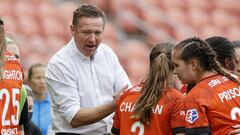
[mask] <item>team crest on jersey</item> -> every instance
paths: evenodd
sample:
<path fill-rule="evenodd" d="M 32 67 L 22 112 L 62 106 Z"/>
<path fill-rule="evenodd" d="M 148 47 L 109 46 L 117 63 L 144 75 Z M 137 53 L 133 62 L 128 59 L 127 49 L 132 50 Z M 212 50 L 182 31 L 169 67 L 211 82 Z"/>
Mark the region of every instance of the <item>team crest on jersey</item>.
<path fill-rule="evenodd" d="M 196 109 L 189 109 L 191 110 L 187 110 L 186 115 L 186 121 L 190 123 L 191 124 L 192 124 L 199 118 L 198 113 Z"/>

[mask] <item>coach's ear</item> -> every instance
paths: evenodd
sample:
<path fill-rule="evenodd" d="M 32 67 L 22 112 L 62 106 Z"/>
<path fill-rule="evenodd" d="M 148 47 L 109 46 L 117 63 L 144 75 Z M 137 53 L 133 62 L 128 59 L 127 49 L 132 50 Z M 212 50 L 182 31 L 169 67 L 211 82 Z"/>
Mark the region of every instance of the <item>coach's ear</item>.
<path fill-rule="evenodd" d="M 71 34 L 74 35 L 76 30 L 76 27 L 72 25 L 70 25 Z"/>

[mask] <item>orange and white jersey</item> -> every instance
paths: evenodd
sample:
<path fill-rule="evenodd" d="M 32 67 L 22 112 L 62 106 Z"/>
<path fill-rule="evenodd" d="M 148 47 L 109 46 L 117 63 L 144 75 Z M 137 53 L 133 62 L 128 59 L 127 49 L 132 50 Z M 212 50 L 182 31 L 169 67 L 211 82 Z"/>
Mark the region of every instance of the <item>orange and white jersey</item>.
<path fill-rule="evenodd" d="M 157 105 L 152 109 L 152 113 L 149 125 L 145 125 L 140 122 L 139 119 L 131 118 L 131 117 L 134 113 L 134 105 L 139 97 L 141 93 L 142 86 L 141 85 L 137 85 L 130 89 L 125 92 L 119 99 L 114 117 L 114 121 L 112 129 L 112 133 L 116 134 L 127 135 L 169 135 L 173 132 L 174 133 L 184 132 L 184 120 L 183 103 L 183 99 L 184 97 L 180 92 L 173 88 L 170 88 L 166 90 L 160 99 Z"/>
<path fill-rule="evenodd" d="M 3 135 L 20 135 L 21 127 L 19 126 L 20 110 L 20 102 L 21 94 L 20 90 L 22 86 L 23 78 L 23 74 L 21 66 L 18 59 L 13 55 L 6 53 L 5 56 L 5 62 L 3 74 L 3 79 L 0 80 L 0 134 Z"/>
<path fill-rule="evenodd" d="M 221 75 L 215 75 L 202 80 L 189 92 L 185 98 L 184 102 L 186 114 L 186 133 L 191 134 L 203 133 L 210 132 L 214 135 L 224 135 L 233 130 L 232 126 L 240 123 L 240 86 L 234 82 L 227 78 Z"/>

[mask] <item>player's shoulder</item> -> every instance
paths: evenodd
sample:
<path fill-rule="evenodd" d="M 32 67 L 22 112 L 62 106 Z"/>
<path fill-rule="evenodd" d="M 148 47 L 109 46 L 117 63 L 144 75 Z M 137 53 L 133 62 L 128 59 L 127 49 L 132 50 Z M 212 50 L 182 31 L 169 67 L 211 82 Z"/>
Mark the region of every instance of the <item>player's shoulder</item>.
<path fill-rule="evenodd" d="M 15 62 L 19 63 L 19 58 L 16 57 L 12 52 L 6 51 L 4 55 L 6 63 L 7 62 Z"/>
<path fill-rule="evenodd" d="M 143 84 L 138 84 L 130 88 L 125 90 L 123 93 L 124 94 L 120 97 L 120 101 L 121 101 L 130 96 L 137 95 L 139 95 L 143 86 Z"/>
<path fill-rule="evenodd" d="M 200 95 L 208 95 L 214 92 L 214 88 L 215 89 L 219 87 L 222 87 L 222 84 L 225 84 L 229 82 L 229 79 L 226 77 L 222 75 L 216 74 L 218 75 L 212 75 L 214 76 L 207 77 L 203 79 L 193 87 L 189 93 L 188 92 L 187 97 L 193 96 L 197 96 L 198 97 Z"/>
<path fill-rule="evenodd" d="M 181 92 L 174 88 L 166 88 L 164 91 L 164 92 L 159 101 L 159 103 L 162 103 L 166 105 L 169 104 L 173 104 L 182 102 L 183 103 L 185 97 L 184 96 Z"/>
<path fill-rule="evenodd" d="M 172 87 L 171 88 L 167 88 L 166 90 L 166 94 L 170 95 L 171 97 L 178 98 L 184 98 L 184 95 L 178 90 Z"/>
<path fill-rule="evenodd" d="M 200 89 L 204 89 L 209 88 L 207 89 L 211 88 L 210 89 L 215 87 L 216 86 L 226 83 L 228 83 L 230 80 L 225 76 L 218 74 L 211 76 L 205 78 L 201 80 L 200 81 L 196 86 L 196 88 Z"/>
<path fill-rule="evenodd" d="M 4 69 L 5 71 L 3 72 L 7 73 L 11 73 L 11 75 L 16 73 L 23 74 L 22 68 L 19 58 L 17 58 L 14 54 L 7 52 L 4 54 L 5 60 Z"/>

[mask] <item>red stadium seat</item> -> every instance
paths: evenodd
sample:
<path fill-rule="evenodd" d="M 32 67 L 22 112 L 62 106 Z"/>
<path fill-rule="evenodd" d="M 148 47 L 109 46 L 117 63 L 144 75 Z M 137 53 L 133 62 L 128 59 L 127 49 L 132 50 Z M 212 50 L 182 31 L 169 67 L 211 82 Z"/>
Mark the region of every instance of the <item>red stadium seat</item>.
<path fill-rule="evenodd" d="M 210 24 L 210 21 L 207 15 L 208 13 L 208 12 L 204 10 L 191 8 L 190 10 L 189 8 L 188 15 L 187 13 L 189 24 L 191 25 L 196 29 L 198 30 L 202 28 L 201 27 L 208 24 L 209 22 Z"/>
<path fill-rule="evenodd" d="M 180 8 L 185 9 L 186 7 L 186 0 L 162 0 L 162 3 L 160 0 L 159 3 L 164 4 L 165 7 L 172 8 Z"/>
<path fill-rule="evenodd" d="M 29 38 L 33 35 L 36 35 L 40 33 L 40 30 L 38 22 L 33 18 L 30 16 L 20 16 L 22 17 L 18 17 L 18 19 L 16 19 L 18 26 L 19 32 L 25 36 Z"/>
<path fill-rule="evenodd" d="M 12 5 L 13 7 L 14 15 L 15 13 L 16 17 L 20 17 L 19 18 L 23 16 L 28 16 L 34 18 L 36 17 L 39 12 L 34 11 L 34 13 L 32 10 L 37 8 L 38 6 L 32 3 L 30 2 L 32 1 L 28 1 L 24 0 L 26 1 L 22 0 L 24 1 L 17 1 Z M 30 7 L 32 8 L 29 8 Z"/>
<path fill-rule="evenodd" d="M 227 28 L 226 32 L 229 39 L 234 40 L 240 40 L 240 29 L 239 25 L 235 25 L 237 26 L 232 26 L 228 28 Z"/>
<path fill-rule="evenodd" d="M 211 17 L 213 25 L 214 25 L 220 28 L 221 29 L 225 29 L 226 27 L 230 27 L 232 25 L 238 25 L 239 23 L 239 17 L 236 16 L 229 12 L 225 11 L 221 9 L 216 9 L 218 10 L 214 10 L 211 15 Z"/>
<path fill-rule="evenodd" d="M 148 58 L 149 48 L 143 43 L 137 40 L 133 40 L 129 41 L 124 44 L 125 50 L 124 57 L 126 64 L 126 69 L 128 73 L 129 77 L 133 84 L 139 83 L 143 78 L 146 75 L 148 67 Z"/>
<path fill-rule="evenodd" d="M 239 4 L 240 6 L 240 1 L 238 0 L 214 0 L 214 1 L 216 8 L 226 11 L 235 12 L 238 14 L 240 13 Z"/>
<path fill-rule="evenodd" d="M 53 17 L 49 16 L 47 17 L 46 17 L 41 20 L 42 27 L 41 31 L 42 30 L 43 35 L 47 37 L 52 35 L 55 36 L 60 36 L 58 37 L 63 38 L 65 35 L 65 31 L 68 31 L 64 29 L 63 30 L 64 25 L 61 20 L 56 18 L 51 18 Z"/>
<path fill-rule="evenodd" d="M 208 25 L 202 26 L 200 30 L 200 37 L 204 38 L 205 39 L 212 36 L 224 36 L 223 30 L 219 28 L 218 27 L 213 25 L 214 24 L 210 24 Z"/>
<path fill-rule="evenodd" d="M 208 0 L 186 0 L 186 4 L 189 4 L 187 5 L 188 7 L 189 8 L 200 9 L 208 11 L 209 10 L 212 8 L 212 1 Z"/>

